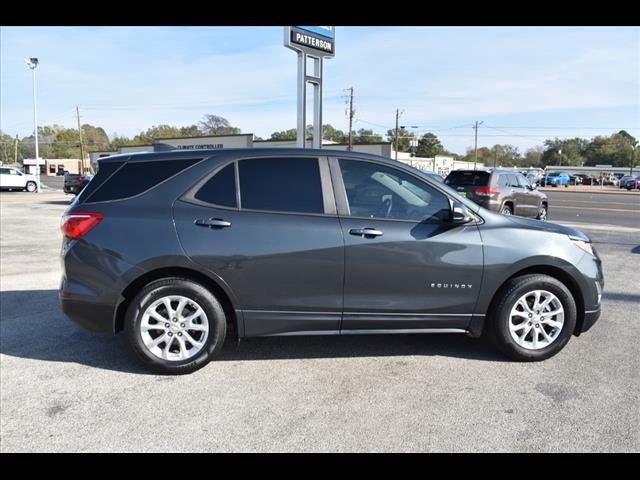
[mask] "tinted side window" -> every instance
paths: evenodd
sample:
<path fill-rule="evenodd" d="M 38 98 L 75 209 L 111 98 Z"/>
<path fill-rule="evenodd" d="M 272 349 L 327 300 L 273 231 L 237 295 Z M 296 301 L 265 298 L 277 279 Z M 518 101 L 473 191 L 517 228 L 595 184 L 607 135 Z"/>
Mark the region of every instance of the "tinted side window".
<path fill-rule="evenodd" d="M 448 218 L 450 213 L 450 207 L 448 199 L 445 195 L 425 183 L 399 170 L 374 163 L 354 160 L 339 160 L 350 209 L 352 216 L 374 218 L 383 218 L 427 222 L 440 222 Z"/>
<path fill-rule="evenodd" d="M 508 187 L 509 185 L 509 181 L 507 175 L 501 174 L 498 179 L 498 186 L 501 187 Z"/>
<path fill-rule="evenodd" d="M 530 184 L 526 178 L 522 175 L 518 175 L 517 178 L 520 186 L 525 188 L 530 186 Z"/>
<path fill-rule="evenodd" d="M 0 168 L 0 174 L 10 174 L 10 172 L 8 168 Z"/>
<path fill-rule="evenodd" d="M 514 174 L 508 174 L 509 186 L 512 187 L 520 187 L 520 185 L 518 183 L 517 176 Z"/>
<path fill-rule="evenodd" d="M 213 204 L 233 208 L 237 207 L 236 199 L 235 176 L 235 164 L 231 163 L 218 172 L 203 185 L 194 196 L 196 199 Z"/>
<path fill-rule="evenodd" d="M 282 212 L 311 213 L 320 214 L 324 213 L 323 197 L 322 192 L 318 158 L 261 158 L 241 160 L 238 162 L 241 203 L 241 208 Z"/>
<path fill-rule="evenodd" d="M 90 202 L 107 201 L 128 198 L 144 192 L 199 161 L 201 159 L 187 159 L 185 160 L 165 160 L 141 162 L 130 162 L 126 164 L 121 168 L 105 183 L 100 186 L 86 201 Z"/>

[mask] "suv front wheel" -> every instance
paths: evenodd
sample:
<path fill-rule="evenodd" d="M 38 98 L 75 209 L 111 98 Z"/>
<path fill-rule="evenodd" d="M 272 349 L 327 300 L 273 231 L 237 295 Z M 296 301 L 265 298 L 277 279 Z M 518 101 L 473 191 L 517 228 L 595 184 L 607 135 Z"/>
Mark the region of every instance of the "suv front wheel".
<path fill-rule="evenodd" d="M 510 279 L 499 294 L 499 300 L 491 312 L 488 325 L 490 336 L 496 346 L 505 354 L 515 360 L 522 361 L 539 361 L 549 358 L 559 352 L 568 342 L 575 328 L 577 313 L 575 302 L 571 293 L 563 283 L 551 276 L 540 274 L 529 274 Z"/>
<path fill-rule="evenodd" d="M 139 292 L 128 307 L 125 319 L 125 332 L 132 349 L 147 366 L 159 373 L 172 374 L 183 374 L 190 373 L 206 365 L 210 359 L 220 352 L 226 336 L 226 317 L 222 306 L 213 294 L 203 286 L 185 278 L 166 278 L 151 282 Z"/>

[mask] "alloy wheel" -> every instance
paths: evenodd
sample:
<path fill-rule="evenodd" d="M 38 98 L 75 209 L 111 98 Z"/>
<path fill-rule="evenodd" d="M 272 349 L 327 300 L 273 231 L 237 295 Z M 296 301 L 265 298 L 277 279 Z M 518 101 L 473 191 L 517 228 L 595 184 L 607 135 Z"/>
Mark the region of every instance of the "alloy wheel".
<path fill-rule="evenodd" d="M 539 216 L 538 219 L 542 221 L 546 221 L 547 219 L 547 208 L 544 206 L 542 206 L 539 212 Z"/>
<path fill-rule="evenodd" d="M 157 357 L 169 361 L 182 361 L 192 357 L 202 350 L 206 342 L 209 332 L 209 325 L 207 316 L 203 308 L 192 299 L 178 295 L 171 295 L 160 298 L 147 307 L 142 317 L 140 325 L 140 333 L 144 344 L 149 351 Z"/>
<path fill-rule="evenodd" d="M 509 321 L 509 329 L 512 339 L 523 348 L 530 350 L 539 350 L 548 346 L 558 339 L 564 324 L 564 309 L 558 297 L 546 290 L 534 290 L 523 295 L 517 300 L 511 311 Z"/>

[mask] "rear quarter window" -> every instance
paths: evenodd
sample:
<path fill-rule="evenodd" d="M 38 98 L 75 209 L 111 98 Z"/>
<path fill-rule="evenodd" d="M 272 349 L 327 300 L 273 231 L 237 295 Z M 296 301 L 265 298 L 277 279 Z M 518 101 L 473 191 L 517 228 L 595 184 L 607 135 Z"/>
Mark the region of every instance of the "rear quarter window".
<path fill-rule="evenodd" d="M 135 162 L 128 162 L 114 172 L 93 189 L 94 193 L 88 192 L 85 197 L 87 203 L 118 200 L 132 197 L 145 192 L 201 160 L 201 158 L 195 159 L 164 160 Z M 100 169 L 96 178 L 100 176 L 105 168 L 113 162 L 106 162 Z M 87 189 L 94 183 L 95 179 L 88 184 Z"/>

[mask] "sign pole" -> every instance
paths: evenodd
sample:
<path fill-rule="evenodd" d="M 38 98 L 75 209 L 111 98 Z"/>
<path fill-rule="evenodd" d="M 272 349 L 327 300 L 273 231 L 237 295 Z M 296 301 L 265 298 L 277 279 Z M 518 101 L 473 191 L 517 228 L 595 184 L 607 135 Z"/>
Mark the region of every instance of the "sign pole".
<path fill-rule="evenodd" d="M 323 63 L 324 58 L 332 58 L 335 54 L 335 36 L 334 27 L 316 26 L 290 26 L 284 28 L 284 46 L 295 51 L 298 57 L 297 102 L 297 117 L 296 144 L 298 148 L 306 148 L 306 125 L 307 83 L 313 84 L 314 105 L 313 118 L 313 135 L 312 148 L 321 148 L 322 144 L 323 129 L 322 125 Z M 313 72 L 307 72 L 307 58 L 313 59 Z"/>
<path fill-rule="evenodd" d="M 322 123 L 322 80 L 323 60 L 321 56 L 320 58 L 314 58 L 314 77 L 319 80 L 313 81 L 314 89 L 314 116 L 313 139 L 313 148 L 321 149 L 322 143 L 323 130 Z"/>
<path fill-rule="evenodd" d="M 307 64 L 306 53 L 303 51 L 298 51 L 298 81 L 297 104 L 297 148 L 306 148 L 306 68 L 306 62 Z"/>

